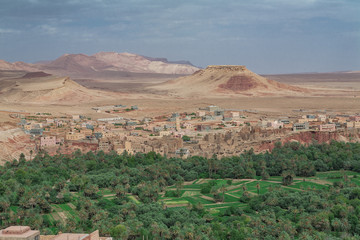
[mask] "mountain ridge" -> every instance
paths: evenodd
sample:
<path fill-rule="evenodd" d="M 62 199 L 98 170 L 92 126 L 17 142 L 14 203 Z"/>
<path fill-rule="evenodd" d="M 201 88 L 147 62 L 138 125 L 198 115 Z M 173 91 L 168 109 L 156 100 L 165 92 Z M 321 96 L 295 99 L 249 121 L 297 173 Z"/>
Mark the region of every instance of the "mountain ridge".
<path fill-rule="evenodd" d="M 43 71 L 51 74 L 64 75 L 75 75 L 88 74 L 94 72 L 117 71 L 139 73 L 179 74 L 183 74 L 184 75 L 191 74 L 199 69 L 187 61 L 172 62 L 167 60 L 166 58 L 159 58 L 145 57 L 140 55 L 129 53 L 105 52 L 99 52 L 89 56 L 81 53 L 77 54 L 65 54 L 52 61 L 42 61 L 38 63 L 30 64 L 31 63 L 18 62 L 10 63 L 0 59 L 0 70 L 21 70 L 38 72 L 36 71 Z"/>

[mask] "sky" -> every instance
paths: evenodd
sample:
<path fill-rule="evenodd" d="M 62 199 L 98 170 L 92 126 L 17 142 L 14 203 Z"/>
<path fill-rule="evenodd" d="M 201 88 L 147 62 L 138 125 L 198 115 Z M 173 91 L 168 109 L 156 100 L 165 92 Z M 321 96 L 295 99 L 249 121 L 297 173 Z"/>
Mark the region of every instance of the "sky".
<path fill-rule="evenodd" d="M 11 62 L 19 61 L 34 62 L 45 60 L 52 60 L 66 53 L 82 53 L 90 55 L 101 51 L 128 52 L 153 57 L 165 57 L 171 60 L 190 60 L 195 66 L 205 67 L 209 65 L 245 65 L 252 71 L 263 74 L 313 72 L 328 72 L 354 70 L 360 70 L 360 0 L 354 0 L 60 0 L 0 0 L 0 59 Z"/>

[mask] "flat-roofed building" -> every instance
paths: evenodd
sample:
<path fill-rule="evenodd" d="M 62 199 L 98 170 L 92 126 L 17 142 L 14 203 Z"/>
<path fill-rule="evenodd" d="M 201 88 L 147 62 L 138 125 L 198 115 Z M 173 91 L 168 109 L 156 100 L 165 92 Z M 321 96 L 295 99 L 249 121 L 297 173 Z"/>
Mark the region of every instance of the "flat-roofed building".
<path fill-rule="evenodd" d="M 360 122 L 351 121 L 349 122 L 346 123 L 347 128 L 360 128 Z"/>
<path fill-rule="evenodd" d="M 277 121 L 270 121 L 268 122 L 267 123 L 267 127 L 269 127 L 275 129 L 283 128 L 284 124 L 284 123 Z"/>
<path fill-rule="evenodd" d="M 328 131 L 332 132 L 336 130 L 336 125 L 334 124 L 321 124 L 319 130 L 322 131 Z"/>
<path fill-rule="evenodd" d="M 200 117 L 205 116 L 206 112 L 205 114 L 205 111 L 197 111 L 196 114 L 197 117 Z"/>
<path fill-rule="evenodd" d="M 89 234 L 85 233 L 61 233 L 57 235 L 50 238 L 45 238 L 48 240 L 112 240 L 112 238 L 110 237 L 100 237 L 99 235 L 99 231 L 97 230 Z M 42 238 L 48 237 L 45 235 L 43 236 L 40 237 Z"/>
<path fill-rule="evenodd" d="M 320 121 L 325 122 L 327 118 L 326 115 L 320 114 L 317 116 L 317 120 Z"/>
<path fill-rule="evenodd" d="M 279 122 L 281 122 L 285 125 L 286 124 L 290 124 L 290 120 L 288 119 L 279 119 Z"/>
<path fill-rule="evenodd" d="M 207 111 L 215 111 L 221 109 L 217 106 L 212 105 L 205 108 Z"/>
<path fill-rule="evenodd" d="M 0 240 L 39 240 L 40 238 L 40 232 L 37 230 L 31 230 L 29 226 L 11 226 L 5 229 L 1 230 L 0 231 Z"/>
<path fill-rule="evenodd" d="M 108 152 L 112 150 L 112 147 L 110 141 L 106 140 L 100 140 L 99 143 L 98 150 L 101 151 Z"/>
<path fill-rule="evenodd" d="M 234 118 L 240 118 L 240 113 L 238 112 L 230 112 L 231 117 Z"/>
<path fill-rule="evenodd" d="M 74 140 L 72 141 L 80 140 L 85 138 L 85 135 L 83 133 L 69 132 L 67 133 L 66 134 L 65 139 L 68 140 Z"/>
<path fill-rule="evenodd" d="M 351 121 L 360 122 L 360 116 L 356 115 L 357 116 L 350 116 L 350 118 L 349 118 Z"/>
<path fill-rule="evenodd" d="M 56 146 L 56 137 L 54 136 L 47 136 L 45 137 L 41 137 L 40 140 L 40 146 L 43 147 L 51 147 Z"/>
<path fill-rule="evenodd" d="M 309 123 L 307 122 L 303 123 L 294 123 L 293 126 L 293 131 L 309 130 Z"/>
<path fill-rule="evenodd" d="M 170 131 L 160 131 L 159 134 L 160 137 L 167 136 L 169 136 L 173 133 Z"/>
<path fill-rule="evenodd" d="M 93 132 L 91 129 L 83 128 L 84 129 L 80 129 L 80 133 L 84 134 L 86 136 L 91 136 Z"/>

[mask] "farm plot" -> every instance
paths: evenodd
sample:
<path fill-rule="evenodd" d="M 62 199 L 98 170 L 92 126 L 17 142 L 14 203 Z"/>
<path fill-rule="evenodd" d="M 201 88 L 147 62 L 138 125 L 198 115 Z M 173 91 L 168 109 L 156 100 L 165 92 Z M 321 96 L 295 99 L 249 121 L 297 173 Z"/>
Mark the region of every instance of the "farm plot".
<path fill-rule="evenodd" d="M 290 186 L 284 186 L 281 184 L 282 180 L 281 176 L 270 177 L 270 180 L 250 179 L 221 179 L 217 180 L 205 179 L 200 179 L 195 181 L 191 184 L 181 186 L 177 191 L 179 193 L 179 197 L 161 197 L 161 201 L 168 207 L 184 207 L 190 204 L 195 205 L 201 203 L 204 208 L 218 213 L 225 211 L 229 206 L 239 207 L 243 207 L 247 205 L 240 202 L 241 197 L 243 196 L 244 190 L 252 195 L 265 194 L 271 189 L 282 189 L 286 191 L 302 191 L 327 188 L 331 183 L 324 180 L 327 176 L 326 173 L 316 177 L 308 178 L 296 178 Z M 360 178 L 351 178 L 351 181 L 360 185 Z M 202 190 L 211 184 L 211 190 L 208 189 L 208 192 L 202 194 Z M 169 186 L 166 191 L 175 191 L 175 186 Z"/>
<path fill-rule="evenodd" d="M 179 189 L 180 197 L 166 197 L 169 193 L 164 195 L 160 200 L 168 207 L 183 207 L 187 206 L 191 204 L 195 205 L 200 203 L 207 209 L 214 208 L 218 209 L 223 208 L 227 208 L 230 206 L 239 206 L 243 204 L 238 201 L 241 195 L 233 194 L 234 191 L 241 191 L 242 185 L 251 181 L 245 180 L 233 179 L 235 180 L 227 179 L 212 180 L 210 179 L 199 179 L 188 185 L 184 185 Z M 216 190 L 218 195 L 223 199 L 221 201 L 216 202 L 213 193 L 201 193 L 201 190 L 208 185 L 209 183 Z M 174 185 L 167 188 L 168 193 L 176 189 Z"/>

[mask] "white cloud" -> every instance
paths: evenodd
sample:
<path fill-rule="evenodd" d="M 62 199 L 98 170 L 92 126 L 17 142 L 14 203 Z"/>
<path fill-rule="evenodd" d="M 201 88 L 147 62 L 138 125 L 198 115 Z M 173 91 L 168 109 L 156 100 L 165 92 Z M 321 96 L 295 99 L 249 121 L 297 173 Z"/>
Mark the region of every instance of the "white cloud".
<path fill-rule="evenodd" d="M 8 29 L 0 28 L 0 34 L 15 34 L 20 33 L 20 31 L 13 29 Z"/>
<path fill-rule="evenodd" d="M 51 26 L 52 25 L 43 24 L 45 25 L 41 25 L 40 28 L 43 33 L 50 35 L 54 35 L 58 33 L 58 31 L 57 27 Z"/>

